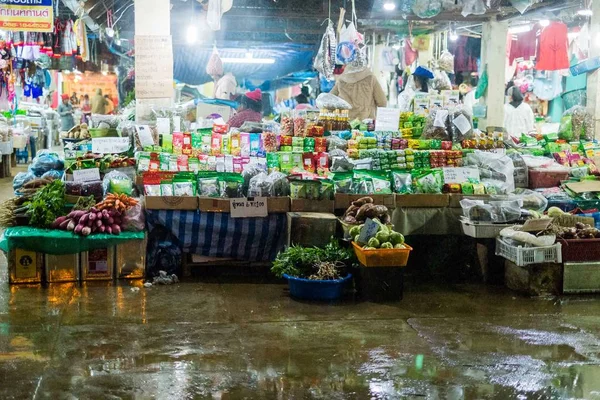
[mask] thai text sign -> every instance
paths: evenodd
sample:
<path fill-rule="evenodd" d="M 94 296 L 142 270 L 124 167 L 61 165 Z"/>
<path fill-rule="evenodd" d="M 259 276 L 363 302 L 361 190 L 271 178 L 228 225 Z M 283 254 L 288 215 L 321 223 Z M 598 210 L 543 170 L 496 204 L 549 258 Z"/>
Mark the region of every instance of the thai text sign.
<path fill-rule="evenodd" d="M 53 32 L 53 0 L 0 0 L 0 29 L 12 31 L 49 32 Z"/>

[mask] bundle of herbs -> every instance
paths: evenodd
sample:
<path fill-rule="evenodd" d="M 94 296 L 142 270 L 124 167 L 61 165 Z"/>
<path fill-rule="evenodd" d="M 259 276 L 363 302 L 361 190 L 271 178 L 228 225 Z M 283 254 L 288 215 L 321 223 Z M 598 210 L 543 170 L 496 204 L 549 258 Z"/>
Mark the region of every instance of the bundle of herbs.
<path fill-rule="evenodd" d="M 354 262 L 354 252 L 350 249 L 346 249 L 341 247 L 336 239 L 332 238 L 328 244 L 323 248 L 313 247 L 304 247 L 296 245 L 292 245 L 284 251 L 279 253 L 273 263 L 271 270 L 276 276 L 281 277 L 285 274 L 295 277 L 316 280 L 332 280 L 341 278 L 347 274 L 344 270 Z"/>
<path fill-rule="evenodd" d="M 29 219 L 29 225 L 37 227 L 46 228 L 50 226 L 58 217 L 66 214 L 64 209 L 65 205 L 65 188 L 64 183 L 60 180 L 54 180 L 53 182 L 45 186 L 34 194 L 30 201 L 26 202 L 25 205 L 27 208 L 26 214 Z"/>

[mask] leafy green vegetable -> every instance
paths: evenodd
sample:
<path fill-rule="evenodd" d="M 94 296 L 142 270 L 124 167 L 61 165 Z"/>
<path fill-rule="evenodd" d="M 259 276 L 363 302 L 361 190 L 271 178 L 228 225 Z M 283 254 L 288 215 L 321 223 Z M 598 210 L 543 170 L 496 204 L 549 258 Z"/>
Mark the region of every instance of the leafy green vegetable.
<path fill-rule="evenodd" d="M 24 203 L 28 208 L 26 214 L 29 218 L 29 224 L 33 226 L 45 228 L 50 226 L 59 216 L 65 215 L 64 209 L 65 203 L 65 188 L 64 183 L 60 180 L 55 180 L 41 189 L 34 194 L 30 202 Z"/>
<path fill-rule="evenodd" d="M 332 238 L 330 242 L 323 248 L 311 247 L 304 247 L 296 245 L 292 245 L 284 251 L 279 253 L 273 263 L 271 270 L 277 277 L 281 277 L 285 274 L 296 277 L 308 277 L 318 273 L 320 263 L 339 263 L 346 266 L 350 265 L 354 260 L 354 252 L 350 249 L 346 249 L 341 247 L 336 239 Z"/>

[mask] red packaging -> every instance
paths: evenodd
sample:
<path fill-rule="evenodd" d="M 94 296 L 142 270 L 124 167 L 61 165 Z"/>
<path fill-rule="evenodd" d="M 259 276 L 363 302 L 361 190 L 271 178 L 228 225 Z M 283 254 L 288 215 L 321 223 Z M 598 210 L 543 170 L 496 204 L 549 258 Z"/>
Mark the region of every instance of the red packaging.
<path fill-rule="evenodd" d="M 180 155 L 177 157 L 177 161 L 178 171 L 188 171 L 188 156 L 186 155 Z"/>
<path fill-rule="evenodd" d="M 226 124 L 214 124 L 212 129 L 213 133 L 226 134 L 229 130 L 229 126 Z"/>
<path fill-rule="evenodd" d="M 159 154 L 157 153 L 151 153 L 150 157 L 149 169 L 147 170 L 152 171 L 159 171 L 160 167 L 160 161 Z"/>
<path fill-rule="evenodd" d="M 404 149 L 408 148 L 408 140 L 406 139 L 399 139 L 399 149 Z"/>
<path fill-rule="evenodd" d="M 280 136 L 280 145 L 283 146 L 292 146 L 292 136 Z"/>
<path fill-rule="evenodd" d="M 315 140 L 315 147 L 326 147 L 327 145 L 327 139 L 323 137 L 316 137 Z"/>
<path fill-rule="evenodd" d="M 191 137 L 191 133 L 187 132 L 186 131 L 183 135 L 183 139 L 182 154 L 187 155 L 191 155 L 193 150 L 192 151 Z"/>
<path fill-rule="evenodd" d="M 450 141 L 442 141 L 441 144 L 441 149 L 444 150 L 451 150 L 452 148 L 452 142 Z"/>
<path fill-rule="evenodd" d="M 315 173 L 316 171 L 316 167 L 315 160 L 313 156 L 313 153 L 307 152 L 308 153 L 303 153 L 302 157 L 304 170 L 309 171 L 307 172 Z"/>
<path fill-rule="evenodd" d="M 182 154 L 183 150 L 183 141 L 184 136 L 182 132 L 173 132 L 172 137 L 173 154 Z"/>

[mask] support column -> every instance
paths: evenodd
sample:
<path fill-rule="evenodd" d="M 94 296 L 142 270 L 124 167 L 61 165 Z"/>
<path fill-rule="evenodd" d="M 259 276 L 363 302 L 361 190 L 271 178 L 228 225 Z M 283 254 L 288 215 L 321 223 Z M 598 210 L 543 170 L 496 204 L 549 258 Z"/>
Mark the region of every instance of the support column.
<path fill-rule="evenodd" d="M 600 70 L 596 70 L 587 74 L 587 108 L 591 113 L 594 119 L 595 136 L 596 138 L 600 137 Z M 589 24 L 590 38 L 589 60 L 600 56 L 600 1 L 592 2 L 591 6 L 593 13 Z"/>
<path fill-rule="evenodd" d="M 169 49 L 168 54 L 161 54 L 161 57 L 166 57 L 170 63 L 170 67 L 166 67 L 161 70 L 162 83 L 170 82 L 171 86 L 173 83 L 173 68 L 172 39 L 170 35 L 170 0 L 135 0 L 135 26 L 136 48 L 136 57 L 138 53 L 137 38 L 141 36 L 150 36 L 163 37 L 169 37 L 166 41 Z M 167 107 L 172 105 L 173 98 L 172 92 L 168 97 L 159 97 L 153 98 L 151 97 L 141 96 L 136 92 L 136 121 L 144 121 L 151 111 L 151 106 Z M 153 78 L 153 74 L 138 74 L 136 66 L 136 88 L 154 84 L 158 86 L 161 82 L 156 82 Z"/>
<path fill-rule="evenodd" d="M 503 127 L 504 118 L 505 82 L 506 48 L 508 29 L 508 22 L 504 21 L 501 22 L 494 20 L 488 22 L 484 22 L 482 27 L 481 56 L 482 74 L 483 68 L 487 67 L 488 81 L 487 91 L 483 98 L 483 102 L 487 105 L 487 118 L 479 120 L 479 129 L 483 130 L 488 126 L 494 126 Z"/>

